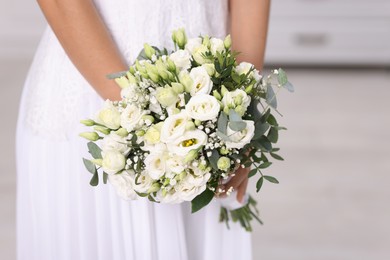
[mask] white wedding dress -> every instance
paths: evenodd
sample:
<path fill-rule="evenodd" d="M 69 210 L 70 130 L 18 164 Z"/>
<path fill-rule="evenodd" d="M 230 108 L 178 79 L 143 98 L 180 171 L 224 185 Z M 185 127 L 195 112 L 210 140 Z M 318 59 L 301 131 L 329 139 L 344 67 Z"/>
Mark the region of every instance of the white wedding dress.
<path fill-rule="evenodd" d="M 51 30 L 47 28 L 40 44 L 25 84 L 20 109 L 17 132 L 17 249 L 18 259 L 39 260 L 83 259 L 92 260 L 178 260 L 251 259 L 251 236 L 237 224 L 231 226 L 229 231 L 224 224 L 218 222 L 220 202 L 216 199 L 206 208 L 195 214 L 190 214 L 190 204 L 168 205 L 152 203 L 146 200 L 126 201 L 120 199 L 110 185 L 101 184 L 95 188 L 89 185 L 90 175 L 83 166 L 82 157 L 88 157 L 86 142 L 77 135 L 87 129 L 79 124 L 80 119 L 89 118 L 99 109 L 103 101 L 83 78 L 68 58 Z M 189 37 L 205 34 L 220 37 L 226 36 L 228 13 L 228 0 L 95 0 L 96 5 L 116 42 L 129 64 L 133 62 L 145 42 L 158 46 L 172 47 L 170 36 L 173 29 L 184 27 Z"/>

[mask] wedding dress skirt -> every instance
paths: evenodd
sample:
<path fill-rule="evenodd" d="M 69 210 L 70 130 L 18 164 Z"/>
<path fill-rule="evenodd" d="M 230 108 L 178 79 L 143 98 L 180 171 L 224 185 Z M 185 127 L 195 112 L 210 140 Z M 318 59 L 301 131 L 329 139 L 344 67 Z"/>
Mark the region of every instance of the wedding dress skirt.
<path fill-rule="evenodd" d="M 25 84 L 21 102 L 17 131 L 17 251 L 18 259 L 57 260 L 61 259 L 122 260 L 126 259 L 149 260 L 174 260 L 251 259 L 251 245 L 250 234 L 246 232 L 237 224 L 231 226 L 229 231 L 224 224 L 218 222 L 220 202 L 216 199 L 206 208 L 195 214 L 190 214 L 190 204 L 168 205 L 152 203 L 144 199 L 133 201 L 125 201 L 119 198 L 109 184 L 92 187 L 88 184 L 91 176 L 83 166 L 82 157 L 88 157 L 85 141 L 77 135 L 87 129 L 79 124 L 80 119 L 91 117 L 101 106 L 103 101 L 88 84 L 69 60 L 50 28 L 46 28 Z M 95 2 L 116 43 L 129 64 L 133 62 L 145 42 L 158 46 L 173 47 L 170 38 L 173 29 L 184 27 L 190 37 L 207 34 L 219 37 L 225 37 L 228 12 L 227 0 L 125 0 L 111 1 L 101 0 Z"/>

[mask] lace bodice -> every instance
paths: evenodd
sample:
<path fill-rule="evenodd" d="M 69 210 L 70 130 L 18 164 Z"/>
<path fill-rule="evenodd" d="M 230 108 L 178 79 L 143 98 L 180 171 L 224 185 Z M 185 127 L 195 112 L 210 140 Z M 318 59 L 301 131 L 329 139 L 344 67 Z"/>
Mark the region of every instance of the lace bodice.
<path fill-rule="evenodd" d="M 228 5 L 227 0 L 120 0 L 113 1 L 100 0 L 95 0 L 96 5 L 107 26 L 125 59 L 130 64 L 134 61 L 145 42 L 161 47 L 173 48 L 170 37 L 173 30 L 184 26 L 189 37 L 193 37 L 203 34 L 219 37 L 225 37 L 227 28 Z M 93 115 L 83 115 L 83 107 L 88 106 L 101 100 L 69 60 L 50 28 L 47 28 L 42 39 L 26 82 L 24 97 L 24 104 L 21 109 L 25 111 L 24 121 L 37 134 L 53 138 L 65 138 L 82 117 L 89 117 Z"/>

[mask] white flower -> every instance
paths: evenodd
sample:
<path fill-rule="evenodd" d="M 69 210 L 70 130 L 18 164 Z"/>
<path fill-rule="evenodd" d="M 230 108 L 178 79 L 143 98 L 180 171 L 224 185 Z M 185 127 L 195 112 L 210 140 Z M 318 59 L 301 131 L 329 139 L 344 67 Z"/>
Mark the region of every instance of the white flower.
<path fill-rule="evenodd" d="M 123 154 L 118 151 L 113 150 L 109 150 L 107 151 L 102 151 L 102 156 L 103 158 L 102 163 L 102 167 L 105 172 L 109 174 L 115 174 L 124 169 L 126 161 L 126 160 Z"/>
<path fill-rule="evenodd" d="M 210 173 L 206 172 L 207 173 L 203 172 L 202 173 L 198 175 L 188 173 L 185 178 L 177 185 L 175 187 L 176 190 L 179 195 L 180 198 L 185 201 L 190 201 L 203 192 L 206 188 L 206 184 L 209 179 L 210 179 L 211 175 Z M 195 168 L 191 168 L 190 170 L 199 171 L 199 170 Z"/>
<path fill-rule="evenodd" d="M 178 98 L 178 94 L 174 91 L 172 87 L 165 87 L 163 88 L 161 87 L 157 89 L 156 93 L 156 97 L 159 102 L 162 106 L 167 107 L 171 105 L 175 104 Z"/>
<path fill-rule="evenodd" d="M 137 195 L 134 190 L 134 172 L 132 171 L 123 171 L 123 172 L 119 174 L 110 175 L 109 174 L 108 179 L 110 183 L 114 188 L 119 196 L 123 199 L 128 200 L 132 200 L 137 199 Z"/>
<path fill-rule="evenodd" d="M 191 56 L 188 50 L 178 50 L 170 55 L 170 59 L 174 62 L 175 66 L 180 70 L 186 70 L 190 68 L 191 66 L 191 60 L 190 62 Z"/>
<path fill-rule="evenodd" d="M 122 98 L 126 100 L 128 103 L 132 103 L 133 102 L 138 104 L 141 105 L 145 104 L 147 101 L 145 93 L 142 92 L 136 84 L 132 83 L 127 87 L 121 90 L 121 94 Z"/>
<path fill-rule="evenodd" d="M 195 129 L 197 130 L 188 131 L 174 140 L 170 143 L 167 144 L 168 151 L 180 156 L 186 156 L 191 150 L 200 148 L 200 147 L 206 145 L 208 136 L 203 131 L 199 130 Z"/>
<path fill-rule="evenodd" d="M 134 190 L 140 193 L 147 193 L 147 192 L 152 185 L 153 183 L 153 179 L 151 178 L 150 177 L 147 172 L 143 171 L 140 175 L 137 176 L 136 181 L 137 181 L 134 186 Z"/>
<path fill-rule="evenodd" d="M 222 101 L 223 106 L 226 107 L 234 108 L 240 105 L 241 105 L 244 110 L 246 111 L 247 107 L 249 106 L 251 101 L 251 97 L 244 91 L 240 89 L 237 89 L 231 92 L 226 92 L 223 97 L 221 103 Z"/>
<path fill-rule="evenodd" d="M 121 126 L 127 130 L 129 132 L 130 132 L 140 127 L 140 121 L 142 117 L 142 116 L 146 114 L 144 110 L 141 109 L 141 108 L 134 104 L 128 104 L 126 108 L 124 110 L 121 115 Z"/>
<path fill-rule="evenodd" d="M 212 61 L 204 56 L 209 50 L 206 46 L 202 45 L 199 46 L 194 48 L 192 55 L 194 60 L 199 64 L 202 64 L 207 63 Z"/>
<path fill-rule="evenodd" d="M 235 131 L 230 128 L 228 123 L 227 132 L 227 134 L 229 137 L 231 141 L 226 141 L 226 147 L 230 149 L 231 148 L 235 148 L 239 149 L 243 148 L 246 144 L 250 143 L 250 142 L 254 135 L 255 126 L 254 125 L 254 121 L 248 120 L 242 120 L 246 123 L 246 127 L 244 130 L 240 131 Z"/>
<path fill-rule="evenodd" d="M 246 62 L 241 62 L 235 69 L 236 72 L 241 75 L 242 74 L 247 74 L 252 67 L 254 67 L 254 65 L 250 63 Z M 258 70 L 255 69 L 248 75 L 254 78 L 257 82 L 259 82 L 261 78 L 261 75 L 260 75 Z"/>
<path fill-rule="evenodd" d="M 155 180 L 159 179 L 165 174 L 166 170 L 166 166 L 165 162 L 166 158 L 165 153 L 160 151 L 153 151 L 145 157 L 145 169 L 150 177 Z"/>
<path fill-rule="evenodd" d="M 192 87 L 189 93 L 193 96 L 197 94 L 203 93 L 204 94 L 210 94 L 211 90 L 213 86 L 213 83 L 207 71 L 204 67 L 200 66 L 201 67 L 196 67 L 191 70 L 189 74 L 191 78 L 193 81 Z"/>
<path fill-rule="evenodd" d="M 213 55 L 216 55 L 217 52 L 221 53 L 221 52 L 226 49 L 225 48 L 223 40 L 222 40 L 218 38 L 212 38 L 210 39 L 211 47 L 210 49 Z"/>
<path fill-rule="evenodd" d="M 163 195 L 162 190 L 159 190 L 157 193 L 157 197 L 156 195 L 157 200 L 163 203 L 175 204 L 183 202 L 183 201 L 180 196 L 179 193 L 176 192 L 175 189 L 171 189 L 171 190 L 167 192 L 167 193 Z"/>
<path fill-rule="evenodd" d="M 177 156 L 171 156 L 167 158 L 166 162 L 167 170 L 169 170 L 171 172 L 178 174 L 185 170 L 184 160 L 183 157 Z"/>
<path fill-rule="evenodd" d="M 98 123 L 103 125 L 111 129 L 118 129 L 120 126 L 120 113 L 117 108 L 113 105 L 112 101 L 108 100 L 106 100 L 106 101 L 103 108 L 99 111 L 95 121 Z"/>
<path fill-rule="evenodd" d="M 217 99 L 213 96 L 206 94 L 199 94 L 192 97 L 191 98 L 185 108 L 187 113 L 191 118 L 196 119 L 203 121 L 210 120 L 217 118 L 220 111 L 220 105 Z"/>
<path fill-rule="evenodd" d="M 192 38 L 188 40 L 186 46 L 185 44 L 185 48 L 191 55 L 194 51 L 194 49 L 202 45 L 202 39 L 198 37 L 199 38 Z"/>
<path fill-rule="evenodd" d="M 164 122 L 160 122 L 157 124 L 153 125 L 149 127 L 144 136 L 144 140 L 149 144 L 155 144 L 159 142 L 160 142 L 160 134 L 163 123 Z"/>
<path fill-rule="evenodd" d="M 129 150 L 130 149 L 127 144 L 126 138 L 122 137 L 118 135 L 114 132 L 111 132 L 109 135 L 105 136 L 103 140 L 102 141 L 102 145 L 101 147 L 103 151 L 114 150 L 118 151 L 123 154 L 126 154 Z"/>
<path fill-rule="evenodd" d="M 188 115 L 184 112 L 182 112 L 177 114 L 171 115 L 165 120 L 161 130 L 161 134 L 160 139 L 163 142 L 167 143 L 171 142 L 175 140 L 184 134 L 186 127 L 187 121 L 189 120 Z"/>

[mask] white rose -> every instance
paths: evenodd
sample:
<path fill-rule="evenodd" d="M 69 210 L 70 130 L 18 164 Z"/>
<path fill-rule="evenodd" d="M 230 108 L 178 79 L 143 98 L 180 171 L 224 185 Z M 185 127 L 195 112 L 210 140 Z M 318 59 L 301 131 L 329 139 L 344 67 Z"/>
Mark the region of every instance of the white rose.
<path fill-rule="evenodd" d="M 152 179 L 156 180 L 160 179 L 165 173 L 166 171 L 166 167 L 165 160 L 166 162 L 166 157 L 164 152 L 157 151 L 153 151 L 145 157 L 145 169 L 148 174 Z"/>
<path fill-rule="evenodd" d="M 202 39 L 198 37 L 199 38 L 192 38 L 188 40 L 186 46 L 185 44 L 185 48 L 191 55 L 194 51 L 194 49 L 202 45 Z"/>
<path fill-rule="evenodd" d="M 191 55 L 188 50 L 178 50 L 170 55 L 170 59 L 174 62 L 175 66 L 180 70 L 186 70 L 190 68 L 191 67 L 191 63 L 190 58 L 191 60 Z"/>
<path fill-rule="evenodd" d="M 134 172 L 130 171 L 123 171 L 123 172 L 119 174 L 109 175 L 108 178 L 109 181 L 116 191 L 119 197 L 126 200 L 132 200 L 137 199 L 137 195 L 134 190 Z"/>
<path fill-rule="evenodd" d="M 103 108 L 99 111 L 95 121 L 98 123 L 103 125 L 111 129 L 118 129 L 120 126 L 120 113 L 117 108 L 113 105 L 112 101 L 108 100 L 106 100 L 106 101 Z"/>
<path fill-rule="evenodd" d="M 130 149 L 127 144 L 126 138 L 120 136 L 113 132 L 112 131 L 109 135 L 105 136 L 103 140 L 102 141 L 102 145 L 101 147 L 103 151 L 114 150 L 118 151 L 123 154 L 126 154 Z"/>
<path fill-rule="evenodd" d="M 211 48 L 210 49 L 213 55 L 216 55 L 217 52 L 221 53 L 221 52 L 225 50 L 225 48 L 223 40 L 222 40 L 218 38 L 211 38 L 210 40 L 211 46 Z"/>
<path fill-rule="evenodd" d="M 196 149 L 206 144 L 207 142 L 207 138 L 208 138 L 207 134 L 200 130 L 195 129 L 197 130 L 188 131 L 174 140 L 170 143 L 167 144 L 168 151 L 180 156 L 186 156 L 191 150 Z"/>
<path fill-rule="evenodd" d="M 192 87 L 189 93 L 193 96 L 197 94 L 203 93 L 204 94 L 210 94 L 211 90 L 213 86 L 213 83 L 207 71 L 204 67 L 200 66 L 192 69 L 189 74 L 190 76 L 193 81 Z"/>
<path fill-rule="evenodd" d="M 135 185 L 134 186 L 134 190 L 138 192 L 139 193 L 147 193 L 147 192 L 152 185 L 153 184 L 153 180 L 145 171 L 141 173 L 141 174 L 137 176 Z"/>
<path fill-rule="evenodd" d="M 185 109 L 187 113 L 191 118 L 196 119 L 203 121 L 209 120 L 217 118 L 220 111 L 220 105 L 217 99 L 213 96 L 206 94 L 199 94 L 192 97 L 191 98 L 188 103 L 185 107 Z"/>
<path fill-rule="evenodd" d="M 235 91 L 225 93 L 221 101 L 224 107 L 227 107 L 234 108 L 239 105 L 241 105 L 245 110 L 245 112 L 248 106 L 249 106 L 251 101 L 251 97 L 244 91 L 240 89 L 233 90 Z"/>
<path fill-rule="evenodd" d="M 167 159 L 166 163 L 167 169 L 168 170 L 171 172 L 178 174 L 185 170 L 184 160 L 183 157 L 177 156 L 171 156 Z"/>
<path fill-rule="evenodd" d="M 227 134 L 229 137 L 231 141 L 227 141 L 226 143 L 226 147 L 229 148 L 235 148 L 240 149 L 242 148 L 251 141 L 254 135 L 255 126 L 254 125 L 254 121 L 248 120 L 242 120 L 246 123 L 246 127 L 244 130 L 240 131 L 235 131 L 231 129 L 228 124 L 227 130 Z"/>
<path fill-rule="evenodd" d="M 160 140 L 163 142 L 167 143 L 171 142 L 175 140 L 184 134 L 186 127 L 186 125 L 189 119 L 187 114 L 184 112 L 168 116 L 165 120 L 161 130 Z"/>
<path fill-rule="evenodd" d="M 109 150 L 107 151 L 103 151 L 102 154 L 103 159 L 102 162 L 102 167 L 105 172 L 109 174 L 115 174 L 124 169 L 125 165 L 125 160 L 126 160 L 123 154 L 118 151 L 113 150 Z"/>
<path fill-rule="evenodd" d="M 141 108 L 134 104 L 128 104 L 126 108 L 124 110 L 121 115 L 121 126 L 127 130 L 129 132 L 135 130 L 140 127 L 140 121 L 142 118 L 142 116 L 146 114 L 144 110 L 141 109 Z"/>

